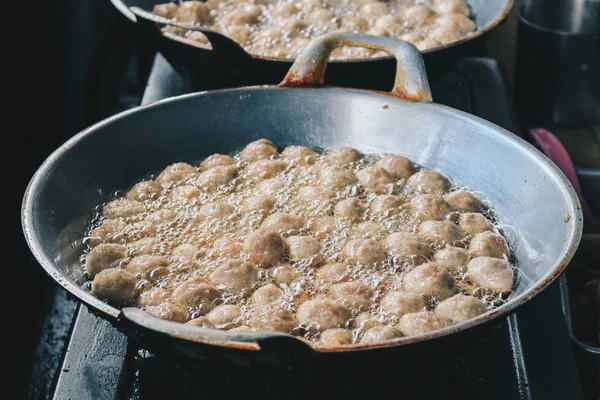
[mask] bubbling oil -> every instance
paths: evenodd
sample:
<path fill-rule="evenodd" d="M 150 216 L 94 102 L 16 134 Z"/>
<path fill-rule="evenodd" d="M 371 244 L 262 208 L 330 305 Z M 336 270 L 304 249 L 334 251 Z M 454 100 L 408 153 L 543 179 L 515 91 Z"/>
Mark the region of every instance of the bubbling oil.
<path fill-rule="evenodd" d="M 300 188 L 319 185 L 319 172 L 331 165 L 328 157 L 333 151 L 323 150 L 313 164 L 301 165 L 286 164 L 285 169 L 267 180 L 248 175 L 248 164 L 240 159 L 240 152 L 230 153 L 240 174 L 227 185 L 211 190 L 199 190 L 190 198 L 173 196 L 175 189 L 185 186 L 197 187 L 203 169 L 199 167 L 178 181 L 164 185 L 158 197 L 142 201 L 147 211 L 125 218 L 116 218 L 127 226 L 118 238 L 104 238 L 104 242 L 115 242 L 125 245 L 130 259 L 140 254 L 137 240 L 154 237 L 152 254 L 167 257 L 171 264 L 165 269 L 138 276 L 137 292 L 141 293 L 152 287 L 161 288 L 170 294 L 189 278 L 198 277 L 210 281 L 210 274 L 231 259 L 251 260 L 243 250 L 243 242 L 249 234 L 259 229 L 267 216 L 277 213 L 293 214 L 302 218 L 304 222 L 301 228 L 280 232 L 283 238 L 294 236 L 309 236 L 318 238 L 322 248 L 316 256 L 294 262 L 286 255 L 269 268 L 259 268 L 258 280 L 251 287 L 234 294 L 223 289 L 215 304 L 240 305 L 241 315 L 234 320 L 234 325 L 247 328 L 257 307 L 252 300 L 252 294 L 259 288 L 267 284 L 275 284 L 284 291 L 277 305 L 296 314 L 300 305 L 309 300 L 331 297 L 332 286 L 344 282 L 360 282 L 375 291 L 369 308 L 348 304 L 353 316 L 343 326 L 353 330 L 354 343 L 359 342 L 364 332 L 355 322 L 357 315 L 367 312 L 381 325 L 395 326 L 400 318 L 380 311 L 379 303 L 389 291 L 404 290 L 402 282 L 404 275 L 415 268 L 412 260 L 398 259 L 390 253 L 385 261 L 369 265 L 347 262 L 343 253 L 344 246 L 350 240 L 369 236 L 358 236 L 354 229 L 358 223 L 371 222 L 380 224 L 385 228 L 370 235 L 381 244 L 387 235 L 397 232 L 416 232 L 420 222 L 410 208 L 410 199 L 418 195 L 407 188 L 405 179 L 398 179 L 389 190 L 394 193 L 407 201 L 392 213 L 375 213 L 368 207 L 378 195 L 358 182 L 333 191 L 333 197 L 325 201 L 311 201 L 298 195 Z M 459 293 L 479 298 L 489 310 L 505 303 L 507 295 L 485 290 L 470 282 L 465 266 L 451 272 Z M 358 222 L 334 217 L 334 204 L 346 199 L 356 199 L 364 206 L 365 212 Z M 86 240 L 91 250 L 95 229 L 110 221 L 102 212 L 105 205 L 124 196 L 124 192 L 115 190 L 110 201 L 95 209 Z M 339 167 L 355 173 L 373 165 L 387 154 L 364 154 L 358 161 Z M 316 273 L 322 266 L 335 263 L 346 263 L 346 273 L 337 279 L 322 279 Z M 248 199 L 271 195 L 275 201 L 271 211 L 249 210 L 245 205 Z M 277 266 L 291 266 L 298 277 L 288 284 L 277 284 L 272 272 Z M 319 345 L 320 335 L 298 323 L 292 333 Z M 182 245 L 193 245 L 198 251 L 194 259 L 175 255 L 173 250 Z M 497 228 L 500 222 L 492 208 L 487 206 L 481 212 L 492 224 L 494 233 L 501 234 Z M 332 223 L 331 230 L 316 233 L 313 229 L 314 222 L 323 217 L 329 218 Z M 188 308 L 188 320 L 203 316 L 199 309 Z M 466 188 L 446 176 L 451 191 Z M 434 310 L 439 300 L 429 297 L 428 306 Z M 444 243 L 433 243 L 432 253 L 444 247 Z M 157 213 L 169 214 L 173 218 L 153 218 Z M 217 210 L 213 215 L 205 215 L 207 206 Z M 467 235 L 462 241 L 462 246 L 467 246 L 472 237 Z M 147 175 L 144 180 L 155 180 L 158 174 Z M 455 211 L 445 218 L 452 220 L 460 211 Z M 314 261 L 318 255 L 322 260 L 316 267 Z M 84 254 L 81 258 L 82 268 L 87 258 Z M 413 164 L 415 171 L 424 169 Z"/>

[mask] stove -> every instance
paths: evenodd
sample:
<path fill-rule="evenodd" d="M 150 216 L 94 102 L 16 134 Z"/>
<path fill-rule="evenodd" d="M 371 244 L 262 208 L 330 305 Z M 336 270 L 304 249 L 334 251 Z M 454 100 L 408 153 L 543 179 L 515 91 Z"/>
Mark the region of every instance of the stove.
<path fill-rule="evenodd" d="M 33 359 L 29 390 L 30 399 L 120 399 L 255 398 L 293 399 L 316 394 L 353 396 L 390 393 L 423 399 L 584 399 L 579 380 L 558 281 L 510 316 L 501 321 L 461 354 L 442 356 L 433 363 L 415 363 L 410 379 L 400 376 L 395 365 L 348 365 L 349 371 L 320 371 L 318 365 L 303 366 L 314 371 L 310 378 L 281 370 L 233 368 L 217 363 L 213 365 L 181 365 L 160 358 L 139 347 L 107 322 L 94 316 L 57 286 L 49 282 L 45 316 Z M 503 72 L 494 59 L 480 57 L 462 59 L 444 76 L 431 84 L 434 101 L 483 117 L 517 134 L 519 130 L 512 103 L 512 96 Z M 141 104 L 145 104 L 167 97 L 199 90 L 172 69 L 159 53 L 153 59 L 146 56 L 126 56 L 123 76 L 113 85 L 97 85 L 98 98 L 114 100 L 109 104 L 104 100 L 101 111 L 96 111 L 95 119 Z"/>

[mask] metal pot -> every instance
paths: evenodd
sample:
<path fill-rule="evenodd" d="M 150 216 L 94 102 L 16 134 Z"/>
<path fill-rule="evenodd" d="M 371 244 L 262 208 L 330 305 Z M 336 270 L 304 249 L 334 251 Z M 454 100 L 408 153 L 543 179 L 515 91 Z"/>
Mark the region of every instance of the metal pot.
<path fill-rule="evenodd" d="M 99 315 L 109 320 L 148 349 L 197 360 L 218 357 L 240 364 L 288 364 L 299 358 L 316 357 L 323 362 L 344 362 L 358 352 L 366 359 L 390 355 L 403 357 L 412 352 L 435 347 L 447 350 L 486 323 L 506 316 L 545 288 L 564 270 L 579 243 L 582 227 L 582 216 L 576 194 L 562 172 L 536 149 L 515 135 L 482 119 L 432 102 L 421 55 L 413 45 L 392 39 L 354 35 L 330 35 L 313 41 L 298 58 L 283 83 L 278 86 L 255 87 L 196 93 L 168 99 L 113 116 L 83 131 L 58 148 L 41 166 L 33 177 L 25 194 L 22 212 L 23 230 L 32 252 L 44 269 L 62 286 Z M 296 337 L 278 333 L 239 333 L 197 328 L 158 319 L 136 308 L 117 309 L 92 296 L 84 285 L 87 280 L 80 262 L 85 246 L 82 239 L 95 207 L 106 201 L 115 188 L 125 188 L 150 171 L 157 171 L 174 162 L 198 160 L 215 152 L 228 153 L 264 136 L 279 146 L 292 144 L 324 148 L 351 146 L 366 152 L 384 152 L 400 154 L 427 168 L 443 171 L 492 202 L 503 223 L 502 231 L 516 254 L 518 266 L 514 292 L 503 306 L 476 318 L 438 331 L 378 344 L 315 350 Z M 343 45 L 360 46 L 388 51 L 396 57 L 398 70 L 393 92 L 385 93 L 341 88 L 321 87 L 328 57 L 332 49 Z"/>
<path fill-rule="evenodd" d="M 214 50 L 208 50 L 182 38 L 169 37 L 162 34 L 156 24 L 137 18 L 128 8 L 134 6 L 151 11 L 154 5 L 166 2 L 168 0 L 110 0 L 119 11 L 138 26 L 156 45 L 159 50 L 178 72 L 190 79 L 197 88 L 208 89 L 264 84 L 276 84 L 280 82 L 292 65 L 293 60 L 241 54 L 235 54 L 227 48 L 221 49 L 213 44 Z M 428 77 L 433 78 L 443 75 L 459 58 L 471 55 L 481 55 L 483 51 L 483 43 L 480 38 L 504 20 L 512 8 L 515 0 L 466 0 L 471 9 L 471 15 L 476 23 L 476 32 L 454 43 L 423 51 Z M 331 61 L 326 80 L 335 86 L 348 86 L 385 91 L 390 91 L 395 71 L 395 62 L 391 56 L 377 59 L 356 59 Z"/>

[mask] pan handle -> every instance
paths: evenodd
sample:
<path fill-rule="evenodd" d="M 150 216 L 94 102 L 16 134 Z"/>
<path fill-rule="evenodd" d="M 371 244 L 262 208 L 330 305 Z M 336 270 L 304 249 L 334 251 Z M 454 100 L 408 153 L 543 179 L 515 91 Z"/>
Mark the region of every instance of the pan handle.
<path fill-rule="evenodd" d="M 289 334 L 277 332 L 233 332 L 207 328 L 200 328 L 157 318 L 140 309 L 132 307 L 122 308 L 118 319 L 119 323 L 128 331 L 135 331 L 138 335 L 149 336 L 154 336 L 158 335 L 194 341 L 206 341 L 210 342 L 219 341 L 257 343 L 262 351 L 273 353 L 279 353 L 293 347 L 294 351 L 310 355 L 315 352 L 314 348 L 298 338 Z"/>
<path fill-rule="evenodd" d="M 133 6 L 128 8 L 135 16 L 138 22 L 143 21 L 149 23 L 173 26 L 188 30 L 201 32 L 209 39 L 214 51 L 219 51 L 232 57 L 243 58 L 247 58 L 251 56 L 236 42 L 232 39 L 224 35 L 213 30 L 192 24 L 177 22 L 154 14 L 137 7 Z"/>
<path fill-rule="evenodd" d="M 426 74 L 424 62 L 420 52 L 417 48 L 408 42 L 395 39 L 368 35 L 335 33 L 321 36 L 311 41 L 303 50 L 297 58 L 279 87 L 324 87 L 324 77 L 328 61 L 331 53 L 335 48 L 343 46 L 359 47 L 385 51 L 393 55 L 397 61 L 395 82 L 391 93 L 396 97 L 413 102 L 431 102 L 432 98 Z"/>

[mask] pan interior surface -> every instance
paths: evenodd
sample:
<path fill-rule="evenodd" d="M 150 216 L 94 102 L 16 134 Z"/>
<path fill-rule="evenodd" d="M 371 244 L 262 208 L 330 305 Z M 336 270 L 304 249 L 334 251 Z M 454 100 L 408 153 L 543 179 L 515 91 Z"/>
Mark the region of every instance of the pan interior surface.
<path fill-rule="evenodd" d="M 518 269 L 515 290 L 507 306 L 532 294 L 553 278 L 569 259 L 579 239 L 581 224 L 576 200 L 563 175 L 544 156 L 522 140 L 485 121 L 440 105 L 405 102 L 390 96 L 348 89 L 303 89 L 251 88 L 186 95 L 123 113 L 100 123 L 74 137 L 49 157 L 32 179 L 24 200 L 23 219 L 25 234 L 35 256 L 49 273 L 68 290 L 93 307 L 113 316 L 119 311 L 90 295 L 83 287 L 86 280 L 80 261 L 85 248 L 83 238 L 96 207 L 109 199 L 114 190 L 126 190 L 150 172 L 158 172 L 171 163 L 182 161 L 194 162 L 214 153 L 230 153 L 259 138 L 267 138 L 281 148 L 287 145 L 303 145 L 316 148 L 354 147 L 363 152 L 382 152 L 402 155 L 421 165 L 447 174 L 491 202 L 503 224 L 500 228 L 516 254 Z"/>

